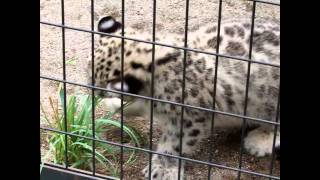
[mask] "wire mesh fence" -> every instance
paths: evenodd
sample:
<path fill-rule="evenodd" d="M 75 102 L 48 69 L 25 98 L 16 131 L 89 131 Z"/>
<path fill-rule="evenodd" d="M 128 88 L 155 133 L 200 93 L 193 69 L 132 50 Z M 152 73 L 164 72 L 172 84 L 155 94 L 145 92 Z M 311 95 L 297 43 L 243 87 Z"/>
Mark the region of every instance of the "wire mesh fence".
<path fill-rule="evenodd" d="M 151 180 L 152 155 L 156 154 L 167 157 L 175 158 L 179 160 L 178 179 L 183 179 L 180 176 L 182 161 L 187 161 L 193 163 L 200 164 L 208 166 L 208 179 L 211 179 L 212 168 L 219 168 L 237 172 L 237 179 L 240 179 L 242 174 L 247 174 L 259 177 L 274 179 L 280 179 L 280 177 L 273 175 L 273 169 L 275 158 L 274 154 L 275 150 L 276 133 L 280 125 L 279 119 L 280 99 L 280 94 L 278 97 L 276 121 L 272 120 L 248 116 L 247 111 L 250 76 L 250 70 L 252 65 L 267 66 L 280 69 L 280 65 L 254 60 L 252 58 L 253 39 L 256 11 L 256 7 L 258 3 L 262 3 L 280 7 L 280 4 L 268 1 L 256 0 L 251 1 L 252 5 L 251 24 L 251 34 L 249 46 L 249 54 L 248 58 L 237 57 L 219 53 L 219 43 L 217 43 L 216 52 L 211 52 L 188 47 L 189 0 L 185 0 L 185 8 L 184 44 L 182 47 L 167 44 L 160 42 L 156 42 L 156 33 L 157 1 L 153 0 L 152 7 L 153 11 L 152 34 L 152 39 L 148 41 L 125 36 L 125 0 L 122 0 L 121 13 L 122 20 L 121 35 L 99 32 L 94 30 L 94 0 L 91 0 L 91 29 L 80 28 L 69 26 L 65 24 L 65 1 L 61 0 L 61 24 L 44 21 L 40 21 L 40 24 L 54 27 L 61 28 L 62 38 L 62 50 L 63 74 L 62 79 L 41 75 L 39 79 L 43 79 L 63 83 L 63 95 L 64 129 L 63 131 L 51 128 L 44 127 L 40 127 L 41 130 L 62 134 L 65 136 L 65 143 L 64 166 L 46 163 L 46 165 L 92 176 L 107 179 L 115 179 L 115 177 L 106 177 L 96 173 L 96 143 L 104 143 L 116 146 L 120 148 L 120 179 L 124 179 L 124 156 L 124 148 L 148 153 L 149 177 Z M 201 53 L 215 57 L 214 93 L 216 92 L 217 84 L 219 58 L 226 58 L 247 63 L 245 99 L 243 114 L 238 114 L 227 112 L 217 110 L 215 106 L 216 94 L 213 97 L 213 108 L 207 108 L 185 104 L 185 99 L 183 92 L 181 98 L 181 102 L 170 101 L 157 98 L 154 95 L 155 46 L 161 46 L 183 50 L 182 92 L 185 91 L 187 52 Z M 215 117 L 214 114 L 219 114 L 239 118 L 243 120 L 241 135 L 241 144 L 239 162 L 237 167 L 232 167 L 215 163 L 213 163 L 213 151 L 210 152 L 208 161 L 202 161 L 182 156 L 182 136 L 180 136 L 180 142 L 179 155 L 174 155 L 158 152 L 153 149 L 153 145 L 154 103 L 158 102 L 170 104 L 181 108 L 181 118 L 180 134 L 183 133 L 184 108 L 196 109 L 205 112 L 212 113 L 211 138 L 209 148 L 213 149 L 213 137 Z M 123 91 L 124 89 L 123 78 L 125 55 L 124 56 L 125 40 L 129 40 L 152 45 L 151 92 L 151 96 L 144 96 Z M 272 157 L 270 164 L 270 173 L 268 174 L 251 171 L 243 168 L 243 156 L 244 152 L 243 143 L 245 133 L 248 121 L 254 121 L 275 126 L 274 135 Z M 94 36 L 96 34 L 121 39 L 121 72 L 120 76 L 121 82 L 121 91 L 107 89 L 95 86 L 94 72 L 95 68 L 94 57 L 95 57 Z M 91 34 L 91 43 L 92 77 L 90 85 L 78 83 L 67 80 L 65 50 L 66 52 L 65 41 L 65 32 L 67 29 Z M 128 96 L 142 99 L 150 101 L 150 113 L 149 140 L 149 148 L 142 148 L 124 144 L 124 130 L 124 106 L 123 97 Z M 120 144 L 112 141 L 97 139 L 95 129 L 95 90 L 100 90 L 113 93 L 120 94 L 121 100 L 120 123 L 121 121 Z M 91 89 L 92 103 L 92 137 L 82 136 L 71 133 L 68 129 L 67 118 L 67 85 L 73 85 Z M 68 139 L 75 136 L 93 141 L 92 142 L 92 173 L 79 171 L 69 166 L 68 147 Z M 217 34 L 217 42 L 219 42 L 222 14 L 222 5 L 223 1 L 219 0 L 219 4 Z"/>

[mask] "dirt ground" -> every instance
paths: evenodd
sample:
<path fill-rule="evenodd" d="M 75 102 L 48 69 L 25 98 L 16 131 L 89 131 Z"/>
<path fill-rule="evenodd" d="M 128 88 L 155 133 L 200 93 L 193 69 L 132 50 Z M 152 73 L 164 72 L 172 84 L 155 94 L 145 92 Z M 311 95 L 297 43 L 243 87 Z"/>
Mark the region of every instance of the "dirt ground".
<path fill-rule="evenodd" d="M 66 65 L 66 80 L 74 82 L 87 84 L 87 76 L 86 69 L 87 59 L 91 57 L 91 33 L 81 32 L 66 29 L 65 38 L 65 56 L 66 60 L 71 62 Z M 40 75 L 59 79 L 63 79 L 62 58 L 62 34 L 60 28 L 40 24 Z M 184 31 L 185 15 L 185 0 L 163 0 L 157 1 L 156 20 L 156 33 L 167 33 L 165 34 L 177 33 L 182 36 Z M 240 132 L 226 132 L 217 130 L 214 135 L 214 144 L 215 150 L 213 154 L 214 162 L 231 167 L 238 167 L 239 155 L 240 140 L 239 136 Z M 125 0 L 125 27 L 131 27 L 150 32 L 152 30 L 153 0 Z M 195 29 L 203 24 L 212 23 L 216 23 L 218 16 L 218 0 L 190 0 L 189 13 L 189 30 Z M 91 26 L 91 5 L 89 0 L 65 0 L 65 25 L 90 30 Z M 223 0 L 222 9 L 222 21 L 232 18 L 251 18 L 252 2 L 244 0 Z M 121 0 L 95 0 L 94 9 L 94 23 L 95 27 L 100 17 L 111 15 L 121 20 Z M 61 5 L 60 0 L 40 0 L 40 21 L 61 24 Z M 243 168 L 247 170 L 269 174 L 270 158 L 263 158 L 259 159 L 245 154 L 243 157 Z M 44 104 L 44 108 L 49 110 L 48 96 L 57 99 L 58 82 L 46 80 L 40 80 L 41 102 Z M 257 3 L 256 12 L 256 19 L 270 19 L 280 23 L 280 10 L 279 6 L 275 6 Z M 148 155 L 144 153 L 140 153 L 136 162 L 129 167 L 125 167 L 125 179 L 139 179 L 141 176 L 141 171 L 147 163 Z M 186 169 L 188 179 L 207 179 L 207 166 L 188 163 Z M 237 173 L 234 171 L 213 168 L 211 176 L 215 179 L 236 179 Z M 148 137 L 149 129 L 149 121 L 141 118 L 127 119 L 128 123 L 145 133 Z M 195 159 L 207 161 L 209 154 L 207 146 L 207 142 L 203 142 Z M 68 94 L 77 91 L 88 92 L 88 89 L 67 85 Z M 154 142 L 158 141 L 160 131 L 156 123 L 154 126 Z M 276 160 L 274 173 L 279 177 L 280 171 L 280 162 Z M 241 179 L 264 179 L 243 174 Z M 44 142 L 41 149 L 45 152 L 47 148 Z M 47 126 L 46 122 L 41 120 L 39 125 Z M 96 45 L 98 36 L 95 36 L 95 43 Z M 274 0 L 272 2 L 279 2 L 279 0 Z"/>

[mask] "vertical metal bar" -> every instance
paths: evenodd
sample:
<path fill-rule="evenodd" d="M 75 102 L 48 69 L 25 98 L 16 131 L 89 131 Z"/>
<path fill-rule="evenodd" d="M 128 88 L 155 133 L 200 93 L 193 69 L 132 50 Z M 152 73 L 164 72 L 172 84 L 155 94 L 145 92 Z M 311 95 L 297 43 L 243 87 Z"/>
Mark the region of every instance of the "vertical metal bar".
<path fill-rule="evenodd" d="M 63 27 L 61 27 L 62 29 L 62 49 L 63 67 L 63 79 L 65 82 L 66 78 L 66 71 L 65 54 L 65 28 Z M 63 99 L 64 99 L 63 105 L 64 113 L 64 128 L 65 132 L 68 132 L 67 125 L 67 104 L 66 99 L 67 101 L 66 92 L 66 84 L 67 83 L 63 82 L 63 87 L 64 95 Z M 65 168 L 68 169 L 68 148 L 67 139 L 68 137 L 66 133 L 65 136 Z M 61 6 L 62 20 L 62 24 L 63 26 L 65 25 L 64 12 L 64 0 L 61 0 Z"/>
<path fill-rule="evenodd" d="M 40 140 L 40 166 L 42 163 L 41 150 L 41 137 Z M 40 130 L 40 137 L 41 135 L 41 128 Z"/>
<path fill-rule="evenodd" d="M 95 138 L 95 96 L 94 89 L 91 89 L 92 103 L 92 135 L 93 139 L 96 139 Z M 91 66 L 92 70 L 92 86 L 95 86 L 94 71 L 94 33 L 91 33 L 91 62 L 92 62 Z M 95 175 L 96 170 L 95 163 L 96 165 L 95 156 L 95 140 L 94 140 L 92 142 L 92 150 L 93 148 L 92 155 L 92 159 L 93 175 Z M 94 31 L 94 0 L 91 0 L 91 30 Z"/>
<path fill-rule="evenodd" d="M 41 153 L 41 137 L 40 140 L 40 166 L 42 164 Z M 41 61 L 41 54 L 40 52 L 39 57 L 40 63 Z M 40 122 L 40 126 L 41 124 L 41 118 L 39 120 Z M 41 136 L 41 128 L 40 130 L 40 138 Z M 41 24 L 40 26 L 40 33 L 41 31 Z M 40 69 L 40 76 L 41 74 L 41 67 Z M 40 101 L 41 99 L 41 92 L 40 94 Z M 40 45 L 40 51 L 41 49 L 41 43 Z M 41 21 L 41 17 L 40 15 L 40 19 Z M 41 83 L 41 79 L 40 77 L 40 81 Z M 41 39 L 41 34 L 40 37 Z"/>
<path fill-rule="evenodd" d="M 152 58 L 151 77 L 151 97 L 154 98 L 154 68 L 155 50 L 155 44 L 152 44 Z M 153 106 L 154 102 L 152 99 L 150 103 L 151 104 L 150 115 L 150 125 L 149 130 L 150 128 L 149 135 L 150 133 L 149 140 L 149 149 L 152 150 L 152 146 L 153 128 Z M 153 22 L 152 41 L 155 42 L 155 37 L 156 19 L 156 0 L 153 0 Z M 152 153 L 149 153 L 149 175 L 148 175 L 149 180 L 151 180 L 151 176 L 152 158 Z"/>
<path fill-rule="evenodd" d="M 250 76 L 251 68 L 252 47 L 253 42 L 254 24 L 255 17 L 256 3 L 257 2 L 253 1 L 253 5 L 251 23 L 251 32 L 250 36 L 249 53 L 249 57 L 248 57 L 250 61 L 248 61 L 248 66 L 246 83 L 245 98 L 244 110 L 243 115 L 246 116 L 247 114 L 248 95 L 249 91 Z M 247 124 L 247 120 L 245 117 L 243 120 L 241 138 L 240 156 L 239 161 L 239 169 L 241 169 L 242 165 L 242 160 L 244 148 L 243 147 L 244 140 L 244 136 Z M 242 172 L 238 171 L 238 175 L 237 179 L 240 180 L 241 173 Z"/>
<path fill-rule="evenodd" d="M 124 76 L 123 78 L 124 64 L 124 40 L 122 37 L 121 46 L 121 92 L 123 92 L 123 82 Z M 122 93 L 121 96 L 121 144 L 123 144 L 123 119 L 124 114 L 123 109 L 123 99 L 124 97 Z M 121 35 L 124 36 L 125 19 L 124 14 L 125 16 L 125 0 L 122 0 L 122 28 Z M 120 146 L 120 151 L 121 155 L 120 160 L 120 179 L 122 180 L 123 178 L 123 146 Z"/>
<path fill-rule="evenodd" d="M 219 0 L 219 5 L 218 18 L 217 35 L 217 42 L 216 51 L 217 55 L 219 53 L 220 37 L 221 22 L 222 6 L 222 0 Z M 213 109 L 215 109 L 216 95 L 216 88 L 218 72 L 218 65 L 219 56 L 216 56 L 215 67 L 214 83 L 213 96 Z M 209 162 L 211 162 L 213 158 L 213 145 L 214 127 L 215 113 L 212 113 L 211 133 L 210 146 Z M 209 166 L 208 173 L 208 180 L 212 179 L 211 178 L 211 166 Z"/>
<path fill-rule="evenodd" d="M 189 6 L 189 0 L 186 0 L 186 7 L 185 24 L 184 43 L 184 47 L 188 47 L 188 24 Z M 185 83 L 186 65 L 187 50 L 184 50 L 183 68 L 182 85 L 182 104 L 184 104 L 184 99 Z M 180 131 L 180 141 L 179 156 L 182 156 L 182 142 L 183 126 L 184 112 L 184 108 L 185 107 L 181 106 L 181 114 Z M 181 172 L 181 163 L 182 163 L 181 159 L 179 159 L 178 170 L 178 179 L 180 180 Z"/>
<path fill-rule="evenodd" d="M 269 175 L 272 175 L 273 173 L 274 165 L 275 155 L 274 150 L 275 152 L 275 147 L 276 137 L 278 129 L 278 125 L 275 125 L 274 134 L 273 142 L 272 153 L 271 157 L 272 157 L 270 164 L 270 170 Z M 279 83 L 279 90 L 277 107 L 276 114 L 277 112 L 276 117 L 276 119 L 275 119 L 277 123 L 279 121 L 280 111 L 280 81 Z"/>

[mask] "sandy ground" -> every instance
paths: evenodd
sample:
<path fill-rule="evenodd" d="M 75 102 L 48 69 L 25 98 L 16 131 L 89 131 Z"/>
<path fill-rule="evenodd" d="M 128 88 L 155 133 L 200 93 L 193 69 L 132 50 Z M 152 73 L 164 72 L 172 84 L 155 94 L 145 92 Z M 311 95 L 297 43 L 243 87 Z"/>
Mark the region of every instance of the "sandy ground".
<path fill-rule="evenodd" d="M 91 57 L 91 34 L 72 30 L 66 30 L 65 39 L 65 56 L 67 61 L 72 61 L 72 63 L 66 65 L 66 76 L 67 80 L 79 83 L 87 83 L 86 65 L 87 59 Z M 55 78 L 62 79 L 62 34 L 60 28 L 40 24 L 40 71 L 41 75 Z M 157 6 L 156 33 L 179 33 L 183 37 L 185 18 L 185 0 L 162 0 L 157 2 Z M 240 144 L 239 133 L 232 133 L 217 131 L 214 136 L 215 140 L 214 162 L 232 167 L 237 167 L 239 155 L 238 153 Z M 152 18 L 153 0 L 125 0 L 125 27 L 131 27 L 151 32 L 152 27 Z M 189 30 L 192 30 L 203 24 L 216 22 L 218 15 L 218 0 L 190 0 L 189 15 Z M 91 16 L 90 12 L 91 8 L 89 0 L 65 0 L 65 25 L 90 30 L 91 26 Z M 222 13 L 222 21 L 232 18 L 247 18 L 251 17 L 252 3 L 245 0 L 223 0 Z M 95 25 L 96 26 L 98 19 L 107 15 L 111 15 L 121 20 L 121 0 L 96 0 L 94 5 L 95 9 L 94 13 Z M 42 21 L 61 24 L 61 5 L 60 0 L 40 0 L 40 16 Z M 269 173 L 270 158 L 265 158 L 257 159 L 246 154 L 243 159 L 243 168 L 247 170 L 253 170 L 258 172 Z M 50 96 L 57 100 L 57 93 L 58 83 L 53 81 L 44 80 L 40 80 L 40 84 L 41 100 L 46 110 L 49 110 L 48 96 Z M 280 7 L 258 3 L 256 10 L 256 19 L 265 18 L 280 22 Z M 140 171 L 147 162 L 148 158 L 147 154 L 141 153 L 137 161 L 129 167 L 125 167 L 125 175 L 126 179 L 137 179 L 141 176 Z M 207 175 L 207 167 L 202 165 L 189 165 L 187 167 L 187 172 L 189 179 L 206 179 Z M 235 179 L 237 174 L 236 172 L 214 168 L 212 175 L 214 179 Z M 140 118 L 132 120 L 128 119 L 128 122 L 148 135 L 148 121 Z M 206 141 L 199 151 L 202 156 L 192 157 L 201 160 L 207 160 L 209 155 Z M 83 92 L 89 92 L 88 89 L 67 85 L 68 94 L 79 90 Z M 159 135 L 159 129 L 155 123 L 154 130 L 154 141 L 157 142 Z M 279 176 L 279 162 L 277 161 L 275 165 L 276 169 L 275 173 Z M 258 179 L 257 177 L 241 176 L 244 179 Z M 47 126 L 46 121 L 40 121 L 41 126 Z M 41 147 L 44 152 L 47 148 L 44 142 Z M 96 45 L 98 36 L 95 36 L 95 43 Z M 271 2 L 279 2 L 279 0 L 274 0 Z"/>

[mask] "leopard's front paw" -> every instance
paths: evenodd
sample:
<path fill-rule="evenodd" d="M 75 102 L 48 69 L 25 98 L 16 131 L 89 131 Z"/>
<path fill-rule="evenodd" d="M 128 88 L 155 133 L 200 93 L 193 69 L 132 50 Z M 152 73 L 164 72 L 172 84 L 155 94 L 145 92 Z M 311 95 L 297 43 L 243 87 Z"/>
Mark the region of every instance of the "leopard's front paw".
<path fill-rule="evenodd" d="M 154 180 L 177 180 L 178 178 L 178 167 L 164 167 L 160 164 L 152 164 L 151 169 L 151 179 Z M 144 176 L 147 180 L 149 176 L 149 166 L 146 166 L 143 171 Z M 184 172 L 183 173 L 183 168 L 181 168 L 180 175 L 181 178 L 179 179 L 182 179 Z"/>
<path fill-rule="evenodd" d="M 252 131 L 251 131 L 245 139 L 244 146 L 247 151 L 252 155 L 254 155 L 258 157 L 263 157 L 267 155 L 271 155 L 272 153 L 273 144 L 274 136 L 274 132 L 267 132 L 257 129 Z M 279 149 L 280 149 L 280 134 L 277 134 L 277 136 L 275 144 L 276 150 Z"/>

